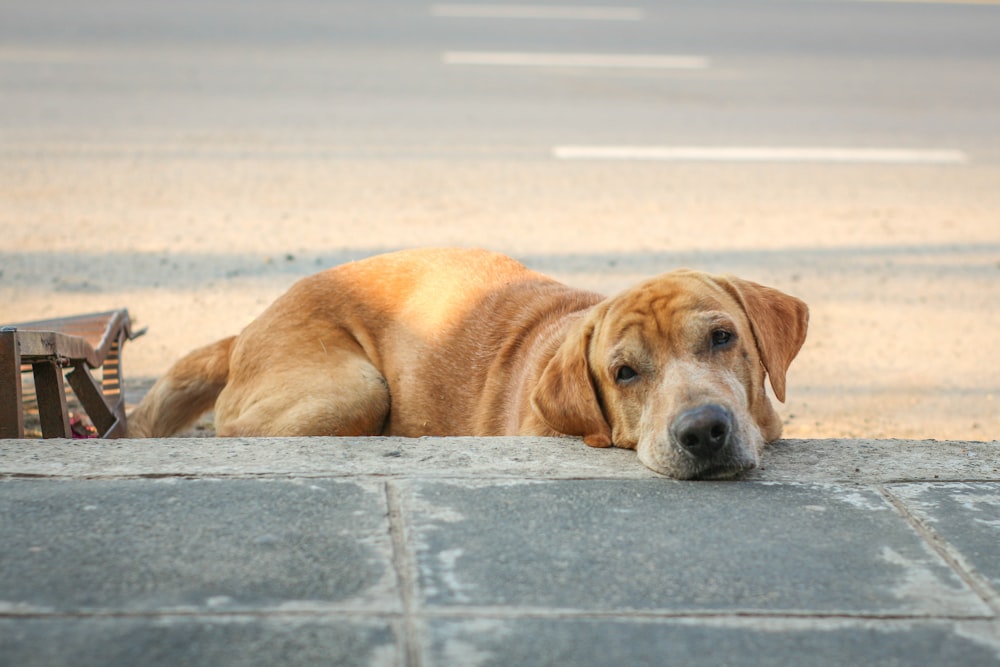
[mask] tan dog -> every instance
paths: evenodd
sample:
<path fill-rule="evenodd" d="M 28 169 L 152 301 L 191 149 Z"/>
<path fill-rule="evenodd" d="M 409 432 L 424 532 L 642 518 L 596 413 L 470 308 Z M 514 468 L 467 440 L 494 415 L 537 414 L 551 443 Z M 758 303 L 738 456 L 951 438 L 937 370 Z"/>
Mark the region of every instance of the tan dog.
<path fill-rule="evenodd" d="M 535 272 L 508 257 L 478 250 L 408 250 L 346 264 L 300 280 L 240 334 L 189 353 L 156 383 L 128 420 L 130 437 L 167 436 L 185 428 L 214 404 L 217 431 L 220 436 L 507 435 L 580 435 L 589 446 L 635 448 L 642 462 L 657 472 L 679 478 L 728 478 L 756 465 L 762 445 L 781 436 L 781 423 L 764 390 L 765 371 L 778 399 L 784 401 L 786 371 L 805 340 L 809 310 L 801 300 L 747 281 L 680 270 L 653 278 L 612 298 L 576 290 Z"/>

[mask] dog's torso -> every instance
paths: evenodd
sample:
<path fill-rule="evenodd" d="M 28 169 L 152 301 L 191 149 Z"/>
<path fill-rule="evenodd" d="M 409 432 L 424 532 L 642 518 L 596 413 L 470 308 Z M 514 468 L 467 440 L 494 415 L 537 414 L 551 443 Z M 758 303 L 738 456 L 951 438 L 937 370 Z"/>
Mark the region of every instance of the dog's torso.
<path fill-rule="evenodd" d="M 244 376 L 254 383 L 265 369 L 287 368 L 292 376 L 301 367 L 304 383 L 313 372 L 309 362 L 326 356 L 331 348 L 354 340 L 387 383 L 392 404 L 381 434 L 397 436 L 554 434 L 530 409 L 529 391 L 568 325 L 604 297 L 568 287 L 505 256 L 480 250 L 433 249 L 400 252 L 342 265 L 301 280 L 271 306 L 239 336 L 230 363 L 229 392 L 242 390 Z M 216 410 L 217 425 L 224 431 L 231 413 Z"/>

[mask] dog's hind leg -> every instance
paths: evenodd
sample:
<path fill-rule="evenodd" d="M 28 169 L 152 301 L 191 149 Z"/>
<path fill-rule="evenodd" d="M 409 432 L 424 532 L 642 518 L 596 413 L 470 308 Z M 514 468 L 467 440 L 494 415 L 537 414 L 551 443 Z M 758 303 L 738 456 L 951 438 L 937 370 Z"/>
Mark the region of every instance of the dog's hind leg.
<path fill-rule="evenodd" d="M 382 434 L 390 409 L 390 392 L 385 379 L 366 357 L 358 352 L 341 348 L 336 350 L 320 364 L 312 363 L 280 368 L 272 368 L 243 382 L 232 381 L 221 394 L 216 404 L 216 428 L 218 436 L 357 436 Z"/>

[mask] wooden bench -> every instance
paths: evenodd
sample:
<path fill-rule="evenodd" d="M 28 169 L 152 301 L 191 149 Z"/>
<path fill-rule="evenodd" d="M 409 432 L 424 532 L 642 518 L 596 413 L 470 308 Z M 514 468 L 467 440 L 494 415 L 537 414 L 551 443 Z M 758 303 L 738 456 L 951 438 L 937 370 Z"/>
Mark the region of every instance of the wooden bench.
<path fill-rule="evenodd" d="M 132 333 L 128 310 L 121 310 L 0 326 L 0 438 L 24 438 L 24 412 L 21 374 L 29 371 L 33 374 L 41 431 L 44 438 L 73 438 L 64 380 L 68 381 L 99 437 L 110 438 L 125 436 L 126 422 L 121 353 L 125 342 L 145 332 Z M 101 368 L 101 381 L 96 380 L 90 371 Z"/>

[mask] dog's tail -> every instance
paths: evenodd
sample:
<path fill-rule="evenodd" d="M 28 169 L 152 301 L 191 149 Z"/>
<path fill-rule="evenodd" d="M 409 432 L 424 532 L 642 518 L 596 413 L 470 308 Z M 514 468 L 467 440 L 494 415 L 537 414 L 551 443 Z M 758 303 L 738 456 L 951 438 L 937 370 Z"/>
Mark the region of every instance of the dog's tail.
<path fill-rule="evenodd" d="M 199 416 L 211 408 L 228 381 L 230 352 L 236 337 L 232 336 L 195 350 L 178 361 L 156 382 L 137 407 L 127 418 L 127 437 L 165 437 L 176 433 L 192 425 Z"/>

